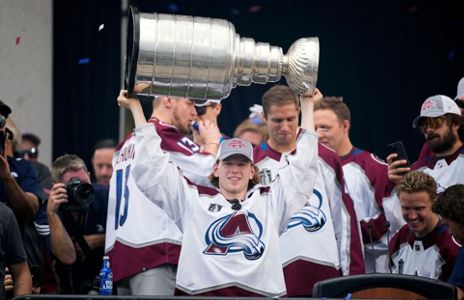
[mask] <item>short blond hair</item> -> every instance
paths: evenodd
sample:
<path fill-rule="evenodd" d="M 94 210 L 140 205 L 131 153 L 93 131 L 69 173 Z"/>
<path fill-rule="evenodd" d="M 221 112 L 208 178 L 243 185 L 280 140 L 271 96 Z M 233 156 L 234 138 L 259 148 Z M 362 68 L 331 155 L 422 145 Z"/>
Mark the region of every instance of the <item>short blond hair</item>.
<path fill-rule="evenodd" d="M 423 172 L 418 171 L 414 171 L 406 174 L 402 179 L 397 185 L 396 188 L 398 197 L 401 192 L 412 194 L 410 193 L 426 192 L 429 196 L 432 201 L 435 201 L 437 194 L 437 186 L 436 182 L 433 177 Z"/>

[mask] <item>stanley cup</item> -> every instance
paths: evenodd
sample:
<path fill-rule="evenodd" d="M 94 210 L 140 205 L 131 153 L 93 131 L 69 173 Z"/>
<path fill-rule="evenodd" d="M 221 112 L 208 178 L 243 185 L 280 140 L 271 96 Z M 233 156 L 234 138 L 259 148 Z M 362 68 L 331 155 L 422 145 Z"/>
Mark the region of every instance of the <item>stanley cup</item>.
<path fill-rule="evenodd" d="M 232 89 L 238 85 L 247 86 L 254 82 L 263 84 L 280 80 L 281 76 L 285 76 L 291 89 L 300 94 L 316 87 L 319 56 L 319 38 L 300 38 L 290 48 L 287 55 L 283 55 L 282 48 L 263 43 L 257 42 L 250 38 L 242 38 L 236 33 L 233 25 L 226 20 L 155 13 L 151 14 L 137 12 L 136 8 L 131 7 L 129 14 L 125 69 L 125 85 L 129 92 L 144 96 L 159 95 L 167 95 L 202 100 L 219 100 L 228 97 Z"/>

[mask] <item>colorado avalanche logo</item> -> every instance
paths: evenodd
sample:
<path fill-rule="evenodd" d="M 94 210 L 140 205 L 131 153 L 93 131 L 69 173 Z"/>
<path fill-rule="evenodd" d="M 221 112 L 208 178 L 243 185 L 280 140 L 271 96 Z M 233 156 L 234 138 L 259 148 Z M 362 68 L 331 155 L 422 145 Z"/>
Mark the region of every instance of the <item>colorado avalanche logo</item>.
<path fill-rule="evenodd" d="M 208 246 L 203 253 L 210 255 L 226 255 L 229 253 L 242 252 L 246 259 L 251 260 L 255 260 L 260 258 L 264 252 L 265 248 L 264 243 L 260 240 L 263 232 L 263 227 L 261 223 L 254 214 L 243 210 L 241 210 L 221 218 L 212 223 L 208 228 L 205 237 L 205 241 Z"/>
<path fill-rule="evenodd" d="M 431 109 L 434 108 L 435 104 L 435 102 L 430 99 L 428 99 L 422 104 L 421 109 L 421 113 L 422 113 Z"/>
<path fill-rule="evenodd" d="M 314 232 L 319 230 L 327 223 L 327 219 L 323 211 L 320 209 L 322 205 L 323 201 L 322 194 L 314 188 L 310 201 L 313 202 L 314 196 L 316 196 L 317 201 L 316 205 L 312 205 L 312 203 L 308 203 L 298 212 L 291 218 L 287 227 L 287 230 L 301 225 L 306 231 L 310 232 Z"/>

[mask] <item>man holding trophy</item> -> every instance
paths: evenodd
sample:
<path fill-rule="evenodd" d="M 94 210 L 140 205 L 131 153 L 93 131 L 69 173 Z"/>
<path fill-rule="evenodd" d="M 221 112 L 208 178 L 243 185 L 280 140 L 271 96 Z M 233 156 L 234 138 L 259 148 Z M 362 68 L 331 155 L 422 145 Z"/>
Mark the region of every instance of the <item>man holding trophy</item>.
<path fill-rule="evenodd" d="M 116 204 L 111 226 L 118 228 L 131 221 L 129 210 L 144 207 L 163 212 L 167 216 L 158 223 L 161 240 L 176 237 L 178 245 L 182 242 L 176 285 L 178 294 L 232 296 L 285 296 L 286 290 L 280 258 L 278 237 L 286 227 L 289 217 L 306 203 L 316 177 L 317 138 L 313 126 L 311 97 L 306 97 L 301 104 L 302 114 L 302 132 L 298 139 L 296 152 L 288 156 L 288 164 L 282 169 L 274 182 L 267 186 L 259 184 L 258 172 L 254 163 L 251 143 L 238 139 L 230 139 L 219 144 L 219 131 L 208 122 L 199 122 L 199 133 L 206 137 L 205 146 L 215 147 L 215 151 L 207 150 L 214 158 L 211 164 L 201 164 L 202 169 L 209 167 L 210 183 L 204 186 L 183 177 L 196 170 L 174 163 L 180 156 L 166 149 L 167 142 L 159 128 L 147 123 L 137 99 L 133 95 L 156 96 L 181 99 L 187 103 L 197 100 L 223 100 L 235 86 L 278 81 L 283 75 L 294 92 L 311 94 L 317 78 L 319 47 L 317 38 L 299 39 L 284 56 L 281 48 L 239 37 L 231 24 L 223 20 L 158 14 L 140 14 L 130 7 L 125 78 L 126 91 L 121 91 L 117 101 L 120 106 L 131 109 L 136 125 L 135 134 L 131 136 L 131 149 L 121 148 L 114 157 L 113 164 L 130 159 L 130 165 L 112 179 L 115 190 Z M 160 258 L 170 258 L 172 253 L 167 248 Z M 149 254 L 140 246 L 140 255 Z"/>

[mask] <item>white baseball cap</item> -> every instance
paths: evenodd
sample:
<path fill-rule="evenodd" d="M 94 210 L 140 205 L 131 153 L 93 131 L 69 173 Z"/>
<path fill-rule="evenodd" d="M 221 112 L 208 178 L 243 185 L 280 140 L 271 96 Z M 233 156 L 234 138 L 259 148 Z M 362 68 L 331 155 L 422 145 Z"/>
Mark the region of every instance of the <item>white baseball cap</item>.
<path fill-rule="evenodd" d="M 220 146 L 217 157 L 218 160 L 223 160 L 233 155 L 240 155 L 244 156 L 248 159 L 253 163 L 253 148 L 250 142 L 248 141 L 237 138 L 228 139 L 223 141 Z"/>
<path fill-rule="evenodd" d="M 462 97 L 464 97 L 464 77 L 462 78 L 461 79 L 458 84 L 457 90 L 457 94 L 455 98 L 454 99 L 455 101 Z"/>
<path fill-rule="evenodd" d="M 433 118 L 442 116 L 446 114 L 455 114 L 461 117 L 461 110 L 454 101 L 450 98 L 444 95 L 436 95 L 426 99 L 423 103 L 421 107 L 421 111 L 419 116 L 415 118 L 412 124 L 413 128 L 417 128 L 421 119 L 426 118 Z"/>

